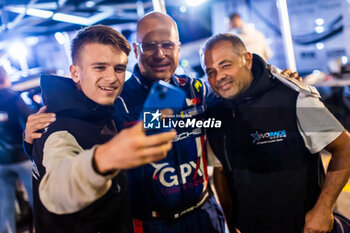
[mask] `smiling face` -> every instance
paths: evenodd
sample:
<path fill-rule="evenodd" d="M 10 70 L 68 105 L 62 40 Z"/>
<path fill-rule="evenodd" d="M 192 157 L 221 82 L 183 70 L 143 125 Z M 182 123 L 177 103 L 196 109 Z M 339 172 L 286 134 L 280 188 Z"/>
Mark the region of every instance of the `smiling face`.
<path fill-rule="evenodd" d="M 111 45 L 107 45 L 98 43 L 86 43 L 80 51 L 78 61 L 70 67 L 72 79 L 88 98 L 101 105 L 113 105 L 115 98 L 121 93 L 125 79 L 125 74 L 128 57 L 123 51 L 116 48 Z"/>
<path fill-rule="evenodd" d="M 243 51 L 239 52 L 235 49 L 230 41 L 223 40 L 215 44 L 211 49 L 207 50 L 204 54 L 204 67 L 210 84 L 215 93 L 226 99 L 231 99 L 248 89 L 253 79 L 253 76 L 251 72 L 252 64 L 252 55 L 246 51 L 242 52 Z"/>
<path fill-rule="evenodd" d="M 166 49 L 166 44 L 168 43 L 163 44 L 163 48 L 159 43 L 170 42 L 178 42 L 179 39 L 177 27 L 174 21 L 167 15 L 159 13 L 151 13 L 143 18 L 138 24 L 137 39 L 138 44 L 150 44 L 150 42 L 155 42 L 159 44 L 155 49 L 146 51 L 140 48 L 141 45 L 134 44 L 134 51 L 138 60 L 139 67 L 142 75 L 150 79 L 157 81 L 159 80 L 168 81 L 174 73 L 178 65 L 180 48 L 178 43 L 173 49 Z"/>

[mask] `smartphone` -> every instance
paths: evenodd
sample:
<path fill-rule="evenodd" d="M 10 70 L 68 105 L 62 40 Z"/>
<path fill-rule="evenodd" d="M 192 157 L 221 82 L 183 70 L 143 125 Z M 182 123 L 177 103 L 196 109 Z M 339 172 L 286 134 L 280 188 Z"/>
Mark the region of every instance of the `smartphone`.
<path fill-rule="evenodd" d="M 177 115 L 183 108 L 185 101 L 186 95 L 184 91 L 177 87 L 166 82 L 162 81 L 157 81 L 159 82 L 154 83 L 146 100 L 144 104 L 142 112 L 140 118 L 143 122 L 143 127 L 146 131 L 146 135 L 169 131 L 172 129 L 171 124 L 162 124 L 161 115 L 161 110 L 168 108 L 172 110 L 173 112 L 172 116 L 168 116 L 169 120 L 175 120 Z"/>

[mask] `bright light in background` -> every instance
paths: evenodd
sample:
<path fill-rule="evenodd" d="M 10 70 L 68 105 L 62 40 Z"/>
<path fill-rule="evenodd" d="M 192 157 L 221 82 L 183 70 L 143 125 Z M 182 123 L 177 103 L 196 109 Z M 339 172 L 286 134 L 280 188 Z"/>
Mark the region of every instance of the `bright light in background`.
<path fill-rule="evenodd" d="M 320 73 L 320 71 L 318 70 L 314 70 L 312 73 L 315 75 L 319 75 Z"/>
<path fill-rule="evenodd" d="M 187 9 L 185 6 L 181 6 L 180 9 L 181 12 L 184 13 L 188 10 Z"/>
<path fill-rule="evenodd" d="M 318 50 L 322 50 L 324 47 L 324 43 L 317 43 L 316 46 Z"/>
<path fill-rule="evenodd" d="M 36 9 L 32 8 L 28 8 L 30 9 L 27 9 L 26 14 L 28 15 L 44 18 L 50 18 L 53 14 L 53 12 L 51 11 Z"/>
<path fill-rule="evenodd" d="M 190 72 L 189 75 L 191 78 L 196 78 L 197 77 L 197 73 L 193 72 Z"/>
<path fill-rule="evenodd" d="M 64 76 L 65 75 L 65 71 L 62 69 L 58 69 L 56 72 L 56 74 L 60 76 Z"/>
<path fill-rule="evenodd" d="M 8 6 L 10 7 L 6 7 L 6 10 L 17 13 L 21 14 L 22 13 L 26 13 L 28 15 L 34 16 L 42 18 L 50 18 L 53 14 L 53 12 L 51 11 L 38 9 L 30 8 L 29 7 L 26 11 L 26 8 L 22 7 L 18 7 Z"/>
<path fill-rule="evenodd" d="M 86 18 L 72 15 L 61 13 L 55 13 L 52 18 L 54 20 L 63 22 L 79 24 L 84 25 L 89 25 Z"/>
<path fill-rule="evenodd" d="M 9 50 L 8 51 L 11 57 L 15 58 L 19 60 L 26 57 L 28 53 L 27 47 L 22 43 L 20 42 L 15 42 L 9 46 Z"/>
<path fill-rule="evenodd" d="M 324 31 L 324 27 L 322 26 L 316 26 L 315 28 L 315 32 L 318 33 L 323 33 Z"/>
<path fill-rule="evenodd" d="M 9 55 L 14 58 L 18 60 L 21 68 L 21 75 L 23 76 L 27 76 L 28 74 L 28 69 L 29 71 L 28 64 L 26 58 L 26 57 L 28 53 L 27 47 L 22 43 L 20 42 L 15 42 L 11 44 L 10 45 L 8 51 Z"/>
<path fill-rule="evenodd" d="M 186 0 L 186 3 L 190 6 L 198 6 L 206 1 L 207 0 Z"/>
<path fill-rule="evenodd" d="M 189 64 L 188 60 L 187 59 L 183 59 L 181 62 L 182 67 L 186 68 Z"/>
<path fill-rule="evenodd" d="M 324 23 L 324 19 L 322 18 L 317 18 L 315 21 L 316 24 L 319 25 L 323 25 Z"/>
<path fill-rule="evenodd" d="M 228 25 L 230 21 L 229 17 L 225 17 L 224 20 L 224 24 L 227 25 Z"/>
<path fill-rule="evenodd" d="M 347 56 L 342 56 L 341 58 L 343 65 L 347 64 L 348 63 L 348 59 Z"/>
<path fill-rule="evenodd" d="M 28 93 L 29 92 L 22 92 L 20 95 L 24 102 L 28 105 L 32 105 L 33 103 L 31 99 L 29 98 Z"/>
<path fill-rule="evenodd" d="M 127 81 L 132 75 L 132 73 L 130 71 L 126 70 L 125 75 L 125 81 Z"/>
<path fill-rule="evenodd" d="M 65 43 L 65 39 L 64 35 L 60 32 L 56 32 L 55 35 L 54 35 L 58 43 L 62 45 Z"/>
<path fill-rule="evenodd" d="M 85 4 L 86 7 L 90 8 L 96 5 L 97 4 L 93 1 L 87 1 Z"/>
<path fill-rule="evenodd" d="M 25 44 L 28 46 L 32 46 L 36 45 L 39 41 L 39 38 L 34 36 L 30 36 L 30 37 L 25 38 Z"/>

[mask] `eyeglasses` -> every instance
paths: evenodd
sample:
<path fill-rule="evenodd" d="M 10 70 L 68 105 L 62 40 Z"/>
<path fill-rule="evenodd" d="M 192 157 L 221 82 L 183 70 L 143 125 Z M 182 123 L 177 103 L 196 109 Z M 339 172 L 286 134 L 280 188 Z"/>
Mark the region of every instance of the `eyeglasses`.
<path fill-rule="evenodd" d="M 150 42 L 136 43 L 137 46 L 139 46 L 142 53 L 151 53 L 155 52 L 158 48 L 159 47 L 161 48 L 163 52 L 169 54 L 174 52 L 175 48 L 181 44 L 179 41 L 167 41 L 165 42 Z"/>

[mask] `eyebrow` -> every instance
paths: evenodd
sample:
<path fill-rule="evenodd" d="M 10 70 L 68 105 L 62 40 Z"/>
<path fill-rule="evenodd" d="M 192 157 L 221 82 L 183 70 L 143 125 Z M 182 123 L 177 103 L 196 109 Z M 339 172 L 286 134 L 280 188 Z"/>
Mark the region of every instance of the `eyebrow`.
<path fill-rule="evenodd" d="M 97 62 L 90 64 L 93 66 L 98 66 L 109 65 L 109 63 L 103 62 Z"/>
<path fill-rule="evenodd" d="M 114 67 L 119 68 L 126 69 L 127 67 L 127 66 L 123 64 L 119 64 Z"/>
<path fill-rule="evenodd" d="M 228 60 L 224 60 L 222 61 L 217 65 L 221 65 L 228 62 L 228 63 L 232 63 L 232 61 Z"/>
<path fill-rule="evenodd" d="M 207 68 L 205 72 L 207 73 L 211 70 L 213 69 L 211 68 Z"/>
<path fill-rule="evenodd" d="M 232 61 L 228 60 L 224 60 L 222 61 L 217 65 L 223 65 L 225 63 L 232 63 Z M 206 73 L 211 70 L 213 69 L 211 68 L 207 68 L 205 71 Z"/>
<path fill-rule="evenodd" d="M 93 66 L 106 66 L 110 65 L 110 63 L 102 62 L 97 62 L 90 64 Z M 114 67 L 122 68 L 126 69 L 127 66 L 124 64 L 118 64 Z"/>

